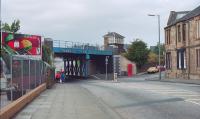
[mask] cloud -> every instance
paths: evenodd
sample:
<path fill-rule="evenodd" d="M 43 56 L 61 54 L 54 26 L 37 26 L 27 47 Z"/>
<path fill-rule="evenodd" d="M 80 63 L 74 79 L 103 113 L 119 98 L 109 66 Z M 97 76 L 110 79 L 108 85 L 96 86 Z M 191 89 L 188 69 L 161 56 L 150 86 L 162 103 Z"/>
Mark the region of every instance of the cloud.
<path fill-rule="evenodd" d="M 172 0 L 156 0 L 152 1 L 148 0 L 56 0 L 58 1 L 52 0 L 2 0 L 2 17 L 3 21 L 11 23 L 15 19 L 20 19 L 21 23 L 21 28 L 20 32 L 25 33 L 42 35 L 46 37 L 51 37 L 56 40 L 63 40 L 85 42 L 94 43 L 98 43 L 103 44 L 103 40 L 102 36 L 109 31 L 114 31 L 120 33 L 126 37 L 125 42 L 131 42 L 135 38 L 141 38 L 150 45 L 154 45 L 158 42 L 157 25 L 157 19 L 152 17 L 148 17 L 147 14 L 150 13 L 161 14 L 161 38 L 164 43 L 164 33 L 163 29 L 166 25 L 170 10 L 180 11 L 183 10 L 192 10 L 200 4 L 199 0 L 177 0 L 176 3 Z"/>

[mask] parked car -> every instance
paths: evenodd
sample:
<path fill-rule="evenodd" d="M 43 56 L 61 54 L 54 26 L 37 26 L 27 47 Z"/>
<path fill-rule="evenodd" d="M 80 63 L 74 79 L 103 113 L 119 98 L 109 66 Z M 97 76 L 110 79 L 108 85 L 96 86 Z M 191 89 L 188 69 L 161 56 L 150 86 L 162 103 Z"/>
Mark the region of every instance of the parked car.
<path fill-rule="evenodd" d="M 163 71 L 165 71 L 165 66 L 157 66 L 158 71 L 160 68 L 161 73 Z"/>
<path fill-rule="evenodd" d="M 147 69 L 147 73 L 154 73 L 159 72 L 159 69 L 156 67 L 151 67 Z"/>

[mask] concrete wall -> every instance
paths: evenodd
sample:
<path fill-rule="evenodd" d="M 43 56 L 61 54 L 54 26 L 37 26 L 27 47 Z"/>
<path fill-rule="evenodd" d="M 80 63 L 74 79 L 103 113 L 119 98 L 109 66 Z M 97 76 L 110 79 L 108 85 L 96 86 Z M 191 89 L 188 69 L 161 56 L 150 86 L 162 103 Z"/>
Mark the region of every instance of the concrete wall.
<path fill-rule="evenodd" d="M 105 74 L 106 72 L 106 61 L 105 63 L 106 56 L 102 55 L 101 56 L 99 55 L 92 55 L 90 56 L 89 69 L 89 73 L 90 75 L 95 74 Z M 113 73 L 113 61 L 112 56 L 110 56 L 108 57 L 107 72 L 109 73 Z"/>
<path fill-rule="evenodd" d="M 89 75 L 92 75 L 98 73 L 97 66 L 96 62 L 92 61 L 90 61 L 89 64 Z"/>
<path fill-rule="evenodd" d="M 114 56 L 113 60 L 114 64 L 113 66 L 114 72 L 118 73 L 119 77 L 121 75 L 122 76 L 126 76 L 128 71 L 127 72 L 128 68 L 127 70 L 128 67 L 128 64 L 132 64 L 133 67 L 132 72 L 133 75 L 137 73 L 137 71 L 136 64 L 133 62 L 132 62 L 123 56 L 121 55 L 114 55 L 113 58 Z"/>
<path fill-rule="evenodd" d="M 126 58 L 124 56 L 120 55 L 120 68 L 121 72 L 127 72 L 127 70 L 128 64 L 132 64 L 133 68 L 132 72 L 134 76 L 137 72 L 136 64 L 133 62 L 132 62 Z"/>
<path fill-rule="evenodd" d="M 25 95 L 24 95 L 11 103 L 8 105 L 1 109 L 0 114 L 0 119 L 9 119 L 11 118 L 25 106 L 29 103 L 42 92 L 46 89 L 46 83 L 45 83 L 43 84 L 42 84 L 36 88 Z"/>

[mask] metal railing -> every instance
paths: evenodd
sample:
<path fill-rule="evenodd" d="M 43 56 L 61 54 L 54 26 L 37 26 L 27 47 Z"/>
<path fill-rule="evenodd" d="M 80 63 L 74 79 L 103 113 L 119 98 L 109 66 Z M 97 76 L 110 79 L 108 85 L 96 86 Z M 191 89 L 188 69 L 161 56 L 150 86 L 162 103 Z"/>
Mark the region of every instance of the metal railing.
<path fill-rule="evenodd" d="M 40 59 L 33 57 L 16 55 L 12 55 L 11 57 L 10 55 L 10 69 L 9 74 L 5 74 L 5 75 L 10 75 L 8 76 L 1 75 L 1 79 L 5 79 L 4 80 L 1 85 L 1 91 L 0 95 L 1 103 L 0 108 L 4 107 L 5 106 L 15 100 L 24 95 L 46 81 L 47 77 L 47 73 L 51 68 L 51 67 Z M 54 79 L 54 75 L 52 75 L 51 77 L 52 81 Z M 1 74 L 4 74 L 4 72 L 1 72 Z M 49 73 L 52 74 L 54 74 L 54 72 Z M 0 62 L 3 63 L 3 60 Z"/>
<path fill-rule="evenodd" d="M 83 49 L 81 50 L 104 50 L 104 46 L 101 46 L 97 44 L 95 45 L 87 43 L 83 43 L 77 42 L 68 41 L 54 40 L 53 43 L 53 47 L 66 48 Z"/>

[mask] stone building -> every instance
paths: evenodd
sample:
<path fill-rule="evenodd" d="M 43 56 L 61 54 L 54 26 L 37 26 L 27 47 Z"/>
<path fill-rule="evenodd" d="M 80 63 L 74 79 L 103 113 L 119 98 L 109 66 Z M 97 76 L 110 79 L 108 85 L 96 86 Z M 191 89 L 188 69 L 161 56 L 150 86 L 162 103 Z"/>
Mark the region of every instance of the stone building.
<path fill-rule="evenodd" d="M 171 79 L 175 78 L 184 79 L 196 79 L 200 80 L 200 6 L 198 6 L 198 7 L 191 11 L 185 11 L 179 12 L 171 11 L 168 21 L 167 25 L 165 28 L 165 38 L 166 58 L 166 77 Z"/>
<path fill-rule="evenodd" d="M 116 72 L 118 76 L 124 76 L 128 75 L 128 65 L 131 65 L 132 66 L 131 70 L 132 76 L 136 74 L 137 72 L 136 68 L 136 64 L 135 63 L 130 61 L 122 55 L 120 54 L 125 52 L 128 48 L 129 44 L 124 44 L 124 38 L 126 38 L 118 33 L 114 32 L 108 32 L 107 34 L 103 36 L 104 38 L 104 48 L 107 50 L 112 50 L 113 52 L 113 67 L 115 74 Z"/>
<path fill-rule="evenodd" d="M 107 49 L 112 50 L 114 54 L 118 55 L 124 52 L 125 52 L 124 45 L 124 39 L 125 37 L 115 32 L 108 32 L 107 34 L 103 36 L 104 38 L 104 48 Z"/>

